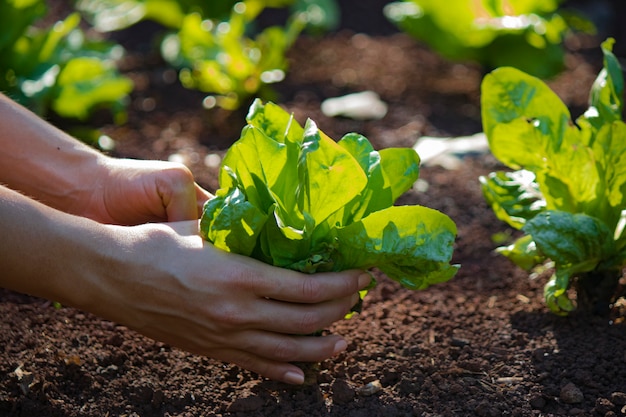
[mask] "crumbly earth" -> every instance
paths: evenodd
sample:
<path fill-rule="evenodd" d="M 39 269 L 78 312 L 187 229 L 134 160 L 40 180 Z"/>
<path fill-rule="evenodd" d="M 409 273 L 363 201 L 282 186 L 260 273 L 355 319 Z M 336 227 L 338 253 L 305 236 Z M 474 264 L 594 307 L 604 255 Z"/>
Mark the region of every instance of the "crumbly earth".
<path fill-rule="evenodd" d="M 542 303 L 542 289 L 549 271 L 530 276 L 493 252 L 495 235 L 514 233 L 496 219 L 483 200 L 477 178 L 501 166 L 489 155 L 465 155 L 457 170 L 423 166 L 420 186 L 401 197 L 400 204 L 420 204 L 446 212 L 460 228 L 453 261 L 462 265 L 458 275 L 449 282 L 415 293 L 377 273 L 379 285 L 367 296 L 361 313 L 328 329 L 350 340 L 348 351 L 321 364 L 314 383 L 300 388 L 269 381 L 231 365 L 182 352 L 88 313 L 65 307 L 58 309 L 50 302 L 0 289 L 0 416 L 188 416 L 330 416 L 353 417 L 398 416 L 626 416 L 626 329 L 619 314 L 609 318 L 574 314 L 566 319 L 550 314 Z M 359 2 L 349 2 L 355 7 L 340 31 L 318 38 L 301 38 L 290 53 L 291 68 L 285 81 L 277 86 L 277 101 L 302 121 L 309 116 L 332 138 L 354 130 L 365 135 L 378 147 L 412 146 L 419 136 L 465 135 L 480 132 L 479 87 L 483 72 L 476 66 L 448 63 L 406 36 L 394 32 L 373 10 L 365 11 Z M 201 109 L 202 93 L 184 90 L 150 47 L 152 25 L 145 24 L 134 30 L 115 35 L 130 51 L 122 68 L 136 83 L 127 124 L 107 124 L 104 131 L 116 140 L 115 155 L 136 158 L 174 158 L 188 163 L 202 185 L 213 191 L 217 188 L 216 167 L 204 163 L 222 155 L 243 127 L 245 110 L 233 113 Z M 567 72 L 549 83 L 575 113 L 584 110 L 589 87 L 601 65 L 596 38 L 579 38 L 571 45 Z M 390 107 L 383 120 L 365 121 L 326 118 L 319 110 L 322 99 L 361 90 L 375 90 Z M 374 9 L 385 1 L 371 2 Z"/>

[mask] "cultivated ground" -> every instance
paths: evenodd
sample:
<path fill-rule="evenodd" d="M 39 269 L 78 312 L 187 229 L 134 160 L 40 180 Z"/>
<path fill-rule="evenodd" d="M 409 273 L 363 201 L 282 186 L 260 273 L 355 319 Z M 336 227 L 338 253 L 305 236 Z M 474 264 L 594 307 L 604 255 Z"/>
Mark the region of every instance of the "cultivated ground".
<path fill-rule="evenodd" d="M 495 219 L 482 198 L 477 177 L 500 167 L 490 154 L 465 155 L 458 169 L 424 166 L 421 175 L 423 186 L 404 195 L 399 203 L 424 205 L 446 212 L 460 228 L 453 261 L 463 266 L 453 281 L 414 293 L 379 275 L 379 285 L 367 296 L 362 313 L 327 330 L 347 336 L 350 348 L 338 357 L 322 363 L 315 383 L 301 389 L 265 380 L 233 366 L 183 352 L 145 338 L 121 326 L 70 308 L 55 309 L 48 301 L 0 290 L 0 416 L 330 416 L 353 417 L 396 416 L 626 416 L 626 329 L 616 311 L 612 319 L 574 315 L 565 319 L 550 314 L 542 303 L 542 291 L 547 275 L 529 276 L 493 252 L 492 235 L 512 232 Z M 349 131 L 363 133 L 378 147 L 413 146 L 419 137 L 469 135 L 480 131 L 479 87 L 483 72 L 477 66 L 448 63 L 403 34 L 397 34 L 378 13 L 382 1 L 368 2 L 369 8 L 350 0 L 352 9 L 345 16 L 342 30 L 319 39 L 301 38 L 290 54 L 292 65 L 286 80 L 278 86 L 278 101 L 302 122 L 309 116 L 329 135 L 337 139 Z M 104 130 L 117 141 L 117 156 L 184 160 L 192 169 L 201 184 L 211 190 L 217 189 L 216 168 L 205 165 L 207 155 L 222 155 L 243 127 L 245 110 L 231 114 L 216 110 L 209 112 L 200 108 L 202 94 L 182 89 L 151 47 L 149 33 L 155 27 L 146 25 L 115 36 L 130 50 L 122 68 L 136 82 L 128 123 L 122 126 L 107 125 Z M 597 39 L 580 38 L 570 44 L 567 72 L 549 83 L 576 114 L 585 109 L 588 90 L 601 65 Z M 326 118 L 319 109 L 322 99 L 363 90 L 375 90 L 390 107 L 386 117 L 376 122 Z"/>

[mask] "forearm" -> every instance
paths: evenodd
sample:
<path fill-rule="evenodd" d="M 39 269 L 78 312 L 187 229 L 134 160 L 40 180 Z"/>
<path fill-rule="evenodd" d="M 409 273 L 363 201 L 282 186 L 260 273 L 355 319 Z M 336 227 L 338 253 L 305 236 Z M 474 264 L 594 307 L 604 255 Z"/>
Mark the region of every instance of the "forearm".
<path fill-rule="evenodd" d="M 0 231 L 2 235 L 0 243 L 0 287 L 6 288 L 76 306 L 83 307 L 92 303 L 97 293 L 97 272 L 109 269 L 115 265 L 109 253 L 111 245 L 110 237 L 105 226 L 89 220 L 60 212 L 28 198 L 0 185 Z"/>
<path fill-rule="evenodd" d="M 82 209 L 80 205 L 87 201 L 85 195 L 91 194 L 96 184 L 97 171 L 107 157 L 101 153 L 76 140 L 0 94 L 0 168 L 0 183 L 34 198 L 52 207 L 71 213 L 80 213 Z"/>
<path fill-rule="evenodd" d="M 308 337 L 294 335 L 312 333 L 342 318 L 359 299 L 357 291 L 370 283 L 369 275 L 358 277 L 357 271 L 309 275 L 269 266 L 253 259 L 217 250 L 197 235 L 197 220 L 170 224 L 148 224 L 132 227 L 106 225 L 56 210 L 0 185 L 0 286 L 74 306 L 139 331 L 145 335 L 191 352 L 238 364 L 261 374 L 290 383 L 303 383 L 302 371 L 291 363 L 301 361 L 319 362 L 345 349 L 347 344 L 338 336 Z"/>

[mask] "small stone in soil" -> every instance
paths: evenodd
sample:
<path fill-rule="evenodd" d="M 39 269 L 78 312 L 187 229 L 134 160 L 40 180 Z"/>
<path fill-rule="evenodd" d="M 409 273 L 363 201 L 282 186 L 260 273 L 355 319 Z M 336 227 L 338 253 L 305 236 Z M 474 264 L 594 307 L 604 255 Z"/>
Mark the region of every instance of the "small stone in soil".
<path fill-rule="evenodd" d="M 370 396 L 375 394 L 382 390 L 382 386 L 379 380 L 375 380 L 361 387 L 356 390 L 357 394 L 361 396 Z"/>
<path fill-rule="evenodd" d="M 584 398 L 582 391 L 576 386 L 572 383 L 568 383 L 561 389 L 560 396 L 561 401 L 567 404 L 574 404 L 583 402 Z"/>

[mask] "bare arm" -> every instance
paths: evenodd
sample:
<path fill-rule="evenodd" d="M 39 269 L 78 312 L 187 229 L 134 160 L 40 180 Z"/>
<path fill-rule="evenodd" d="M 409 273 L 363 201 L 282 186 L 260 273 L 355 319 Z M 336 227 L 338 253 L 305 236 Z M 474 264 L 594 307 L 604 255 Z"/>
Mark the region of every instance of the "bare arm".
<path fill-rule="evenodd" d="M 39 202 L 0 184 L 0 286 L 53 300 L 88 311 L 136 330 L 147 336 L 186 350 L 236 364 L 270 378 L 298 384 L 303 382 L 302 371 L 289 362 L 323 360 L 346 348 L 346 344 L 340 336 L 313 337 L 305 336 L 342 318 L 358 299 L 357 291 L 369 284 L 369 276 L 356 271 L 309 275 L 272 267 L 249 258 L 217 250 L 198 235 L 198 206 L 210 195 L 194 183 L 191 174 L 183 167 L 162 162 L 117 160 L 103 156 L 48 125 L 2 96 L 0 100 L 0 181 L 28 195 L 36 197 Z M 151 221 L 170 221 L 192 219 L 173 223 L 143 223 Z"/>
<path fill-rule="evenodd" d="M 105 223 L 130 225 L 153 221 L 178 221 L 198 218 L 202 205 L 211 195 L 196 184 L 190 171 L 182 165 L 161 161 L 142 161 L 111 158 L 76 140 L 0 94 L 0 184 L 4 184 L 61 211 L 86 217 Z"/>
<path fill-rule="evenodd" d="M 369 276 L 360 276 L 358 271 L 312 275 L 306 275 L 265 265 L 254 260 L 217 250 L 197 236 L 197 221 L 127 227 L 106 225 L 57 211 L 0 186 L 0 229 L 4 237 L 0 241 L 0 286 L 61 302 L 96 314 L 125 325 L 145 335 L 191 352 L 234 363 L 268 377 L 290 383 L 302 383 L 302 374 L 292 361 L 321 361 L 345 349 L 346 345 L 340 336 L 313 337 L 302 336 L 324 328 L 343 317 L 358 300 L 357 291 L 369 283 Z"/>

